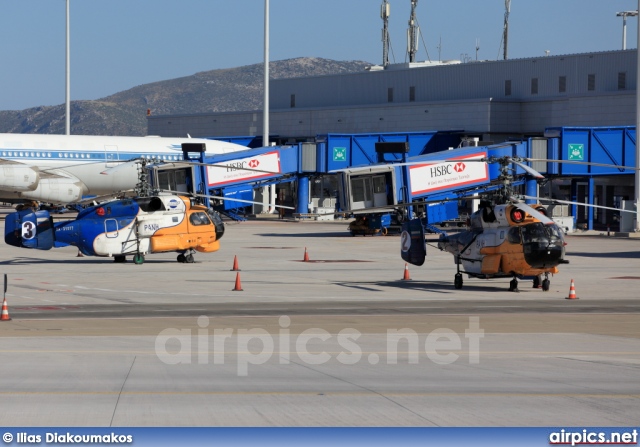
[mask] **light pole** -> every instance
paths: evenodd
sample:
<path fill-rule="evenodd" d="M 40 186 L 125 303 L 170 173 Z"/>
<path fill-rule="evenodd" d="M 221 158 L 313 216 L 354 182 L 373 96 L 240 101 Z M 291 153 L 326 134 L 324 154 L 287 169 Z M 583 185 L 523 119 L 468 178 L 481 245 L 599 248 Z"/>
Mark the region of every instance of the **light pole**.
<path fill-rule="evenodd" d="M 69 4 L 70 0 L 66 0 L 66 72 L 65 76 L 66 82 L 66 88 L 65 101 L 66 105 L 65 124 L 65 134 L 70 136 L 70 33 Z"/>
<path fill-rule="evenodd" d="M 269 0 L 265 0 L 264 7 L 264 86 L 263 109 L 263 146 L 269 146 Z"/>
<path fill-rule="evenodd" d="M 640 25 L 637 28 L 636 70 L 636 142 L 635 165 L 636 168 L 640 168 L 640 150 L 638 142 L 638 138 L 640 126 L 640 98 L 638 86 L 640 85 Z M 638 211 L 640 211 L 640 174 L 637 169 L 634 176 L 634 191 L 635 209 L 636 213 L 633 226 L 634 232 L 640 232 L 640 221 L 638 218 Z M 638 0 L 638 9 L 640 12 L 640 0 Z M 636 16 L 638 11 L 636 11 Z"/>
<path fill-rule="evenodd" d="M 629 16 L 633 17 L 638 15 L 638 11 L 624 11 L 622 12 L 618 12 L 616 15 L 623 18 L 623 24 L 622 45 L 622 50 L 626 50 L 626 29 L 627 17 Z"/>

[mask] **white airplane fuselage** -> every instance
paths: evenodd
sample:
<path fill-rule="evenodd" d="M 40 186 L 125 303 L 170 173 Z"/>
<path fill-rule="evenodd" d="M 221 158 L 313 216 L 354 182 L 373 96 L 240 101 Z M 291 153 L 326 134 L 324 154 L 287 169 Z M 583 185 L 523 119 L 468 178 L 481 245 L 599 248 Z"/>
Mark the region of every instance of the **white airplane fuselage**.
<path fill-rule="evenodd" d="M 125 161 L 138 158 L 155 158 L 168 161 L 183 161 L 182 143 L 205 143 L 207 156 L 247 150 L 245 146 L 213 140 L 189 138 L 133 137 L 26 134 L 10 134 L 2 133 L 0 137 L 0 199 L 16 199 L 33 200 L 50 203 L 61 204 L 77 202 L 84 196 L 99 196 L 132 189 L 138 182 L 138 168 L 134 163 L 109 175 L 101 175 L 100 173 Z"/>

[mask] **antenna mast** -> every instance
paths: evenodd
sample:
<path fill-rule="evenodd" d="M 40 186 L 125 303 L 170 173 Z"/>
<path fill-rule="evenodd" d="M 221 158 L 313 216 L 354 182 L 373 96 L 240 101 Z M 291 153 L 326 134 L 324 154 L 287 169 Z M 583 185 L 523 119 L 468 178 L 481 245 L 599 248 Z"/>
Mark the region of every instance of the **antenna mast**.
<path fill-rule="evenodd" d="M 508 24 L 510 9 L 511 0 L 505 0 L 505 10 L 504 19 L 503 38 L 504 48 L 503 59 L 506 60 L 508 59 Z"/>
<path fill-rule="evenodd" d="M 388 28 L 388 23 L 390 15 L 390 5 L 387 0 L 383 0 L 383 4 L 381 6 L 381 17 L 383 21 L 382 39 L 383 45 L 383 58 L 382 63 L 383 67 L 387 67 L 389 64 L 389 44 L 390 42 Z"/>
<path fill-rule="evenodd" d="M 417 25 L 416 10 L 418 0 L 411 0 L 411 16 L 409 22 L 409 28 L 407 32 L 408 48 L 409 58 L 409 62 L 415 62 L 415 59 L 418 48 L 418 37 L 420 32 L 418 24 Z"/>

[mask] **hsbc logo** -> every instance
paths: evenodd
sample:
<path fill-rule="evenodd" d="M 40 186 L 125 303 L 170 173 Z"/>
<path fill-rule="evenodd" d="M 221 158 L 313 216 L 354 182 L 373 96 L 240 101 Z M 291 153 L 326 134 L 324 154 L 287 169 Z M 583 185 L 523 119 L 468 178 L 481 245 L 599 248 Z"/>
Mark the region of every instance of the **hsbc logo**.
<path fill-rule="evenodd" d="M 430 173 L 431 177 L 437 177 L 449 175 L 452 175 L 454 171 L 460 175 L 466 168 L 466 164 L 462 162 L 452 163 L 446 164 L 436 165 L 430 168 Z"/>
<path fill-rule="evenodd" d="M 254 169 L 258 167 L 260 163 L 257 159 L 253 159 L 248 162 L 244 161 L 231 162 L 226 165 L 227 169 L 227 172 L 245 169 L 245 165 L 249 167 Z"/>

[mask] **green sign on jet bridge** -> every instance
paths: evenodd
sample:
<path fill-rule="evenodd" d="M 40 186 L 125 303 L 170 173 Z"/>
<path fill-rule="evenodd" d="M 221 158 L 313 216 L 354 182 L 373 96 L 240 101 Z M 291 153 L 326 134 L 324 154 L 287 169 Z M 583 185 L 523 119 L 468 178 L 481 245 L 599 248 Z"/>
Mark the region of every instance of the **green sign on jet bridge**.
<path fill-rule="evenodd" d="M 568 160 L 584 161 L 584 145 L 582 144 L 568 144 Z"/>
<path fill-rule="evenodd" d="M 346 156 L 347 150 L 346 152 L 346 147 L 334 147 L 333 150 L 333 161 L 346 161 Z"/>

